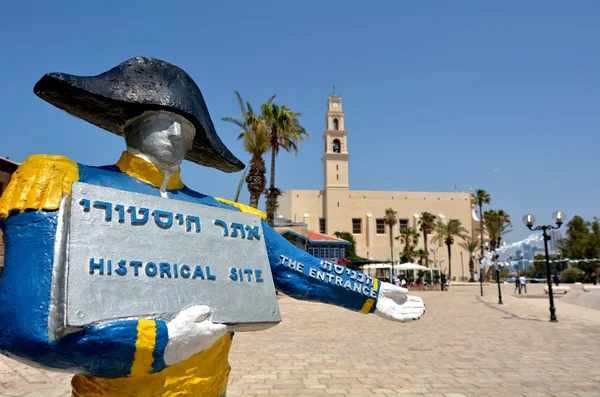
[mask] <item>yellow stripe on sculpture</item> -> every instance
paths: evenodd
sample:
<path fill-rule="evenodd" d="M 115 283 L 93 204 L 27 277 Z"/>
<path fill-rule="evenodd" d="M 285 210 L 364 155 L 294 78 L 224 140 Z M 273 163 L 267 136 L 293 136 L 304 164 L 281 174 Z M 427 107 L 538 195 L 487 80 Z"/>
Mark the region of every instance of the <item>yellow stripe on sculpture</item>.
<path fill-rule="evenodd" d="M 139 320 L 137 327 L 136 349 L 131 370 L 131 377 L 146 375 L 151 372 L 153 361 L 153 352 L 155 347 L 156 335 L 156 324 L 154 320 Z"/>
<path fill-rule="evenodd" d="M 116 164 L 121 171 L 131 176 L 159 188 L 163 182 L 163 172 L 158 169 L 155 165 L 125 150 Z M 180 177 L 180 170 L 179 170 L 170 177 L 167 186 L 167 190 L 180 189 L 184 187 L 184 185 Z"/>
<path fill-rule="evenodd" d="M 372 298 L 368 298 L 359 312 L 363 314 L 369 314 L 376 300 Z M 377 291 L 379 286 L 379 280 L 376 278 L 374 278 L 373 283 L 373 289 Z"/>
<path fill-rule="evenodd" d="M 4 219 L 10 215 L 28 210 L 40 210 L 53 211 L 58 209 L 62 196 L 71 192 L 72 183 L 79 180 L 78 164 L 64 156 L 39 154 L 28 157 L 18 168 L 16 172 L 12 174 L 11 180 L 0 199 L 0 219 Z"/>
<path fill-rule="evenodd" d="M 255 208 L 229 200 L 217 197 L 215 197 L 216 200 L 222 203 L 231 205 L 237 207 L 241 212 L 248 213 L 259 216 L 261 219 L 266 220 L 266 214 L 263 212 Z"/>
<path fill-rule="evenodd" d="M 195 355 L 188 359 L 154 374 L 148 374 L 142 378 L 136 377 L 119 378 L 115 379 L 101 378 L 83 375 L 75 375 L 72 381 L 72 397 L 177 397 L 190 396 L 219 397 L 225 393 L 230 369 L 227 359 L 232 341 L 232 334 L 227 334 L 208 349 Z"/>

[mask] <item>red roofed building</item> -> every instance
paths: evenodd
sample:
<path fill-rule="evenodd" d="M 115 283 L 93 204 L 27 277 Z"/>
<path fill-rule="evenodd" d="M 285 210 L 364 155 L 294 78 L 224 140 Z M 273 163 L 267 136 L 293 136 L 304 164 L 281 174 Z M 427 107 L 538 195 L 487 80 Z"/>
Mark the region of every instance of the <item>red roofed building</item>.
<path fill-rule="evenodd" d="M 315 257 L 338 263 L 347 263 L 345 256 L 345 247 L 352 243 L 336 237 L 312 231 L 307 229 L 306 224 L 302 223 L 297 223 L 278 218 L 275 224 L 275 230 L 279 232 L 286 239 L 296 246 L 306 251 L 311 255 Z"/>

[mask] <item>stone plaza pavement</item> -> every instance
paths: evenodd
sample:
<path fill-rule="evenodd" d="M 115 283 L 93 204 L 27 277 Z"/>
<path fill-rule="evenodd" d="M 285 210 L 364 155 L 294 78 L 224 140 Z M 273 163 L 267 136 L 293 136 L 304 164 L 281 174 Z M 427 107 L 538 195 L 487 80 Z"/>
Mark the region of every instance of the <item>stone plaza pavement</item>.
<path fill-rule="evenodd" d="M 513 286 L 504 284 L 504 306 L 497 305 L 497 288 L 492 285 L 485 288 L 485 296 L 481 299 L 478 286 L 455 287 L 449 292 L 418 292 L 427 303 L 427 313 L 421 320 L 404 324 L 392 323 L 371 315 L 363 315 L 327 305 L 295 301 L 287 297 L 279 298 L 283 321 L 277 327 L 258 333 L 236 333 L 230 360 L 232 369 L 227 396 L 417 396 L 442 397 L 485 396 L 565 396 L 600 396 L 600 311 L 562 303 L 557 299 L 558 323 L 549 323 L 548 298 L 520 299 L 512 295 Z M 0 396 L 69 396 L 69 375 L 41 371 L 0 356 Z M 529 296 L 543 293 L 541 285 L 529 285 Z"/>

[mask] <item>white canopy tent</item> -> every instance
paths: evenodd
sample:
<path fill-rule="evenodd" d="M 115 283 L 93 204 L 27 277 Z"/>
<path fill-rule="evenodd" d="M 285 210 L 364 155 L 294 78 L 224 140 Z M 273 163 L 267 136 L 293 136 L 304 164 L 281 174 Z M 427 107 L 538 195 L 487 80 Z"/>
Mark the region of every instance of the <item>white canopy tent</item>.
<path fill-rule="evenodd" d="M 406 272 L 412 269 L 413 273 L 413 279 L 416 279 L 415 275 L 417 270 L 429 271 L 431 274 L 431 278 L 432 282 L 434 279 L 433 275 L 436 270 L 441 277 L 441 270 L 438 268 L 430 268 L 417 264 L 408 262 L 410 263 L 398 264 L 394 265 L 394 275 L 399 275 L 402 271 Z M 386 276 L 388 278 L 392 268 L 391 264 L 387 263 L 381 263 L 377 264 L 373 264 L 363 265 L 362 268 L 364 272 L 373 277 L 380 277 L 381 269 L 387 269 Z M 375 269 L 375 272 L 370 271 Z"/>
<path fill-rule="evenodd" d="M 416 279 L 415 274 L 415 272 L 419 270 L 426 271 L 430 271 L 431 273 L 431 279 L 433 283 L 434 277 L 434 270 L 437 271 L 439 276 L 441 277 L 441 273 L 439 268 L 429 268 L 418 264 L 407 262 L 407 263 L 396 265 L 395 270 L 397 267 L 398 271 L 404 270 L 405 271 L 412 270 L 413 272 L 413 279 Z"/>
<path fill-rule="evenodd" d="M 396 266 L 401 270 L 431 270 L 431 268 L 428 268 L 424 266 L 418 264 L 407 262 L 409 263 L 406 263 L 398 265 Z"/>

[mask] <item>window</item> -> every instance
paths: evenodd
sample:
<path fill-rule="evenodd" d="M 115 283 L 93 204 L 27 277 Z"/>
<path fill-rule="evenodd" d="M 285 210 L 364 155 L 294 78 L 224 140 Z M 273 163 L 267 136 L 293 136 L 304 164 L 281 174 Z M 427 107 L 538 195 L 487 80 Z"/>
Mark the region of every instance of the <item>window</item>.
<path fill-rule="evenodd" d="M 339 169 L 339 165 L 336 165 L 336 171 L 340 170 Z M 0 183 L 0 187 L 1 189 L 1 184 Z M 1 190 L 0 191 L 1 193 Z"/>
<path fill-rule="evenodd" d="M 334 139 L 333 142 L 333 152 L 336 153 L 340 153 L 341 151 L 341 143 L 339 139 Z"/>
<path fill-rule="evenodd" d="M 406 229 L 409 225 L 409 220 L 407 219 L 399 219 L 399 229 L 400 231 Z"/>
<path fill-rule="evenodd" d="M 331 258 L 336 259 L 339 257 L 339 249 L 336 247 L 332 248 L 331 249 Z"/>
<path fill-rule="evenodd" d="M 322 233 L 326 233 L 326 220 L 323 218 L 319 218 L 319 232 Z"/>
<path fill-rule="evenodd" d="M 330 258 L 329 255 L 329 247 L 323 247 L 320 249 L 321 253 L 321 258 L 327 259 Z"/>
<path fill-rule="evenodd" d="M 385 234 L 385 223 L 384 219 L 376 219 L 376 233 L 379 234 Z"/>
<path fill-rule="evenodd" d="M 318 258 L 319 256 L 319 248 L 313 247 L 309 247 L 308 249 L 308 253 L 313 256 Z"/>
<path fill-rule="evenodd" d="M 362 219 L 358 218 L 353 218 L 352 221 L 352 233 L 355 234 L 361 234 L 362 232 Z"/>
<path fill-rule="evenodd" d="M 334 130 L 339 130 L 339 122 L 337 118 L 334 118 L 333 120 L 333 124 Z"/>

